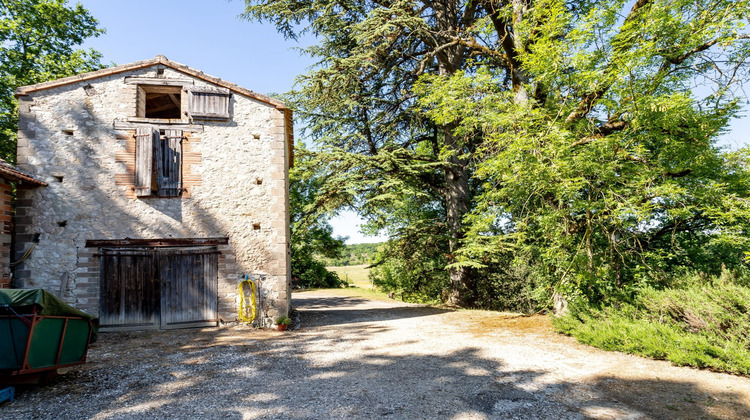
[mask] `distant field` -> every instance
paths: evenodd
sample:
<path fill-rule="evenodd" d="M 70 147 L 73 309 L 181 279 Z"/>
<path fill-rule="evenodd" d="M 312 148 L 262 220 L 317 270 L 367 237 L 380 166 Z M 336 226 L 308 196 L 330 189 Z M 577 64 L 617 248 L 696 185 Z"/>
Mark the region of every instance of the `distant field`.
<path fill-rule="evenodd" d="M 338 267 L 327 267 L 328 270 L 337 273 L 341 279 L 347 281 L 348 283 L 357 287 L 366 288 L 372 288 L 372 284 L 368 278 L 368 271 L 366 263 L 365 265 L 342 266 Z"/>

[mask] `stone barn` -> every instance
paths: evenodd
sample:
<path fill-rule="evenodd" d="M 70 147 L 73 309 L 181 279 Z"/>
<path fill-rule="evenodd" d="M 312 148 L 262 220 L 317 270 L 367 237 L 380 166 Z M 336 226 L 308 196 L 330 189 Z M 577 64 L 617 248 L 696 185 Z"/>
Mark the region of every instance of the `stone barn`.
<path fill-rule="evenodd" d="M 103 328 L 116 329 L 174 328 L 211 325 L 238 318 L 238 283 L 245 277 L 257 282 L 258 325 L 269 326 L 275 316 L 288 314 L 290 303 L 288 172 L 293 162 L 292 112 L 281 102 L 161 57 L 16 89 L 19 102 L 18 169 L 47 184 L 45 188 L 18 189 L 15 258 L 27 257 L 14 268 L 15 287 L 49 289 L 77 308 L 99 316 Z"/>

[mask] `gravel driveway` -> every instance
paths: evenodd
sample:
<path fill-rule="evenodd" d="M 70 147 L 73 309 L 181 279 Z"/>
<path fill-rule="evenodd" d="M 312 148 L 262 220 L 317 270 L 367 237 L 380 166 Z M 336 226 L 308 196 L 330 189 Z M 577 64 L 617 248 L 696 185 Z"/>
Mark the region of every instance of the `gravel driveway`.
<path fill-rule="evenodd" d="M 389 301 L 372 301 L 340 291 L 295 292 L 294 300 L 299 316 L 298 330 L 285 333 L 256 330 L 243 326 L 161 332 L 108 333 L 92 346 L 87 364 L 54 378 L 49 385 L 18 389 L 16 401 L 0 405 L 0 419 L 228 418 L 233 419 L 275 418 L 284 419 L 363 418 L 444 419 L 529 419 L 750 418 L 750 379 L 690 369 L 622 354 L 601 351 L 575 343 L 573 339 L 552 333 L 546 317 L 515 317 L 484 311 L 450 311 Z"/>

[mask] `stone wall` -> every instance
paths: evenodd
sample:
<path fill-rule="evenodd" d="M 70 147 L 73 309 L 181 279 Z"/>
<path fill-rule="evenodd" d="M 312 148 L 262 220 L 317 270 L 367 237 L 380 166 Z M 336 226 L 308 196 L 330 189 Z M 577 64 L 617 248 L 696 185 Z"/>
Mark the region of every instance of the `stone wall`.
<path fill-rule="evenodd" d="M 12 193 L 12 187 L 6 179 L 0 177 L 0 288 L 11 288 L 10 267 L 11 236 L 12 232 L 12 209 L 11 205 Z"/>
<path fill-rule="evenodd" d="M 42 90 L 19 97 L 20 111 L 17 167 L 50 184 L 43 188 L 19 191 L 16 222 L 17 258 L 37 240 L 37 245 L 30 257 L 16 268 L 15 276 L 18 287 L 41 287 L 60 292 L 67 302 L 90 313 L 98 314 L 99 276 L 97 249 L 86 248 L 86 241 L 94 239 L 145 239 L 229 237 L 228 245 L 220 247 L 219 274 L 219 313 L 224 320 L 235 320 L 237 308 L 236 286 L 241 275 L 248 274 L 265 279 L 259 286 L 263 306 L 261 316 L 262 324 L 267 325 L 274 316 L 288 313 L 290 299 L 289 268 L 288 162 L 287 131 L 283 110 L 235 92 L 230 99 L 231 118 L 227 121 L 175 121 L 174 128 L 183 129 L 183 186 L 187 191 L 179 198 L 134 197 L 135 127 L 141 124 L 136 115 L 137 85 L 126 83 L 125 77 L 161 77 L 169 79 L 190 79 L 197 86 L 212 84 L 170 68 L 153 66 Z"/>

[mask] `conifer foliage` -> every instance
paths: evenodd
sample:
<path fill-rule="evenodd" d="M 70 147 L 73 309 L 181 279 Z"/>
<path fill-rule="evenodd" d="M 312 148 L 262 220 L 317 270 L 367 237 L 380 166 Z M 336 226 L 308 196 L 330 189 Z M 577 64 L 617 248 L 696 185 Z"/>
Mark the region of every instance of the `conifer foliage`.
<path fill-rule="evenodd" d="M 383 229 L 394 239 L 379 264 L 399 269 L 400 277 L 433 294 L 443 287 L 424 287 L 429 277 L 446 286 L 445 300 L 460 306 L 494 306 L 502 291 L 523 292 L 543 306 L 554 293 L 593 302 L 626 297 L 645 285 L 666 285 L 672 274 L 688 268 L 710 273 L 742 265 L 743 250 L 750 248 L 750 150 L 724 151 L 715 142 L 739 110 L 738 89 L 748 77 L 748 0 L 618 0 L 575 2 L 561 0 L 367 1 L 246 0 L 246 19 L 270 21 L 290 39 L 310 32 L 318 42 L 307 50 L 319 64 L 303 77 L 290 96 L 318 149 L 316 167 L 325 181 L 316 200 L 320 208 L 356 207 L 374 229 Z M 446 275 L 429 274 L 438 265 Z"/>

